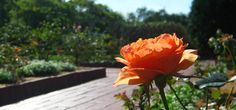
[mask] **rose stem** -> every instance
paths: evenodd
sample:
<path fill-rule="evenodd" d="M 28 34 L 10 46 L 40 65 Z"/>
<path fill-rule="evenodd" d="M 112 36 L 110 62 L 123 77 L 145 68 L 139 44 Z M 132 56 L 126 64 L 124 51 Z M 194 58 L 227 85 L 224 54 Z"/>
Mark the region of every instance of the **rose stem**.
<path fill-rule="evenodd" d="M 208 91 L 209 90 L 205 89 L 206 95 L 206 109 L 204 110 L 208 110 Z"/>
<path fill-rule="evenodd" d="M 165 96 L 164 89 L 165 88 L 159 88 L 160 93 L 164 106 L 166 110 L 169 110 L 168 104 Z"/>
<path fill-rule="evenodd" d="M 165 86 L 166 86 L 167 76 L 160 76 L 155 79 L 155 83 L 159 90 L 163 103 L 166 110 L 169 110 L 168 103 L 166 99 L 166 98 L 164 90 Z"/>

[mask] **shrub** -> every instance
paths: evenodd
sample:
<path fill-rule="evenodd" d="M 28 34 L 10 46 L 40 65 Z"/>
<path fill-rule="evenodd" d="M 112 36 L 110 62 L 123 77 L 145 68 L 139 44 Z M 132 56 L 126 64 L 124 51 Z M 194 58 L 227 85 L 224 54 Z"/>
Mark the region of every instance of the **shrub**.
<path fill-rule="evenodd" d="M 76 66 L 70 63 L 58 62 L 51 62 L 53 61 L 49 62 L 56 67 L 59 71 L 74 71 L 76 68 Z"/>
<path fill-rule="evenodd" d="M 56 66 L 49 62 L 43 61 L 31 61 L 29 64 L 18 69 L 17 68 L 17 73 L 21 76 L 41 76 L 50 75 L 54 75 L 59 73 L 59 69 Z"/>
<path fill-rule="evenodd" d="M 49 56 L 49 58 L 50 61 L 59 62 L 70 62 L 70 63 L 74 62 L 75 58 L 71 55 L 53 55 Z"/>
<path fill-rule="evenodd" d="M 102 34 L 91 32 L 88 30 L 85 31 L 81 32 L 76 32 L 68 36 L 64 42 L 65 42 L 65 46 L 64 47 L 67 52 L 67 54 L 73 55 L 75 59 L 75 64 L 81 64 L 79 63 L 89 62 L 93 63 L 95 62 L 110 61 L 114 60 L 114 55 L 119 52 L 113 50 L 117 50 L 118 46 L 117 46 L 118 44 L 117 39 L 107 34 Z"/>
<path fill-rule="evenodd" d="M 35 49 L 36 49 L 36 53 L 37 57 L 35 58 L 39 59 L 43 59 L 48 60 L 48 58 L 50 55 L 54 55 L 57 54 L 57 50 L 64 46 L 63 42 L 65 37 L 62 35 L 64 35 L 62 27 L 58 24 L 47 22 L 42 22 L 42 26 L 34 29 L 32 31 L 32 38 L 34 38 L 37 42 L 38 44 Z"/>
<path fill-rule="evenodd" d="M 16 81 L 15 80 L 13 74 L 9 71 L 8 71 L 5 69 L 0 69 L 0 83 L 8 83 Z"/>
<path fill-rule="evenodd" d="M 2 44 L 6 44 L 6 43 L 11 45 L 18 46 L 26 44 L 28 44 L 30 41 L 29 37 L 31 33 L 30 33 L 31 28 L 30 27 L 25 25 L 19 24 L 9 23 L 11 24 L 7 24 L 0 28 L 0 43 Z"/>
<path fill-rule="evenodd" d="M 76 68 L 76 66 L 70 63 L 56 62 L 51 61 L 47 62 L 43 60 L 37 61 L 39 60 L 34 60 L 36 61 L 31 61 L 29 64 L 18 69 L 17 68 L 17 73 L 21 76 L 42 76 L 51 75 L 55 75 L 61 72 L 62 71 L 74 71 Z"/>
<path fill-rule="evenodd" d="M 21 55 L 22 51 L 22 49 L 18 47 L 9 45 L 10 44 L 0 44 L 0 68 L 3 68 L 7 70 L 13 72 L 11 73 L 15 73 L 15 69 L 24 65 L 25 65 L 26 61 L 27 63 L 27 58 L 26 58 Z"/>

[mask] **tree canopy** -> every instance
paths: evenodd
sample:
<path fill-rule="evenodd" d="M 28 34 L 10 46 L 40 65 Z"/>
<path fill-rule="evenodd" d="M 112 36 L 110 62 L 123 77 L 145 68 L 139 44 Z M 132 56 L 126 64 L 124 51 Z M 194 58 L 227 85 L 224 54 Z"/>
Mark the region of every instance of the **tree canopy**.
<path fill-rule="evenodd" d="M 234 0 L 194 0 L 192 4 L 191 11 L 189 16 L 190 20 L 189 25 L 189 29 L 193 38 L 192 40 L 197 41 L 194 43 L 202 43 L 200 44 L 195 44 L 195 46 L 200 48 L 200 52 L 204 55 L 209 55 L 209 50 L 210 50 L 207 44 L 208 44 L 208 39 L 212 36 L 214 36 L 217 30 L 217 29 L 221 29 L 224 33 L 229 33 L 235 35 L 236 35 L 236 32 L 234 27 L 236 24 L 236 18 L 234 10 L 236 10 L 236 1 Z"/>

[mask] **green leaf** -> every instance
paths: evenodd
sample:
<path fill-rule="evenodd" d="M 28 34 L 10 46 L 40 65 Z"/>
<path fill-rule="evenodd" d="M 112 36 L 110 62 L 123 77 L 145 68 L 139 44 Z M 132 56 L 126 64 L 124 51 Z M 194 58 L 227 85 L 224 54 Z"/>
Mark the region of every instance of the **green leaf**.
<path fill-rule="evenodd" d="M 208 77 L 197 81 L 195 85 L 199 87 L 201 89 L 211 87 L 218 87 L 222 86 L 226 83 L 228 78 L 227 78 L 225 74 L 221 73 L 215 73 L 213 74 L 212 74 Z"/>
<path fill-rule="evenodd" d="M 224 85 L 226 83 L 224 82 L 211 82 L 213 83 L 208 83 L 200 85 L 199 87 L 200 89 L 212 87 L 220 87 Z"/>

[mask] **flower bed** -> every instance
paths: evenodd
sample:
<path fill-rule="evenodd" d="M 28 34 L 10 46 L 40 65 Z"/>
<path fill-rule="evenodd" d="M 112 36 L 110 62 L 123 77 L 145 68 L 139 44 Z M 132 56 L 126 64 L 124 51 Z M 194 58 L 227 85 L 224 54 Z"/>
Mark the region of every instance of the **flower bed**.
<path fill-rule="evenodd" d="M 13 103 L 21 100 L 27 98 L 45 93 L 46 93 L 60 89 L 80 84 L 85 82 L 104 77 L 106 77 L 105 68 L 82 68 L 79 70 L 71 72 L 67 72 L 57 75 L 53 76 L 37 77 L 31 77 L 26 79 L 26 81 L 18 84 L 15 84 L 4 87 L 0 87 L 0 106 L 3 105 Z"/>
<path fill-rule="evenodd" d="M 101 63 L 82 63 L 78 64 L 81 66 L 90 67 L 116 67 L 120 68 L 124 66 L 123 64 L 116 62 L 105 62 Z"/>

